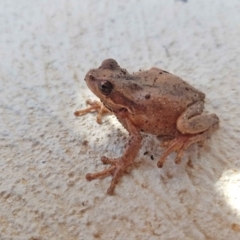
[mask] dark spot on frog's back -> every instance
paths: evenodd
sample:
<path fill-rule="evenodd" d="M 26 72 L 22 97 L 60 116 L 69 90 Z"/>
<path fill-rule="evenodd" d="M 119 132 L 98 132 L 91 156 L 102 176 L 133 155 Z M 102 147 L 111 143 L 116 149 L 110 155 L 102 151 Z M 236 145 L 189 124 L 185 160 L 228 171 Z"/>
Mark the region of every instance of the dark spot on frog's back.
<path fill-rule="evenodd" d="M 127 87 L 133 91 L 137 91 L 142 90 L 142 87 L 135 83 L 131 83 L 127 84 Z"/>
<path fill-rule="evenodd" d="M 150 99 L 151 95 L 150 94 L 146 94 L 145 97 L 145 99 Z"/>

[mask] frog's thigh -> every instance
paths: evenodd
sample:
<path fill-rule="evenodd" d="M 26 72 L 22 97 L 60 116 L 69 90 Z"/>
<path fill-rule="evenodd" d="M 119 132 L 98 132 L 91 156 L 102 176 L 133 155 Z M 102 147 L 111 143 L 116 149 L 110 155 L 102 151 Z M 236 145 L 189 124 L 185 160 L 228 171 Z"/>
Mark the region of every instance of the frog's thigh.
<path fill-rule="evenodd" d="M 206 131 L 214 125 L 218 123 L 219 121 L 218 117 L 214 114 L 202 114 L 202 113 L 204 106 L 204 101 L 200 101 L 195 103 L 186 109 L 180 116 L 177 121 L 177 129 L 183 134 L 194 134 Z"/>

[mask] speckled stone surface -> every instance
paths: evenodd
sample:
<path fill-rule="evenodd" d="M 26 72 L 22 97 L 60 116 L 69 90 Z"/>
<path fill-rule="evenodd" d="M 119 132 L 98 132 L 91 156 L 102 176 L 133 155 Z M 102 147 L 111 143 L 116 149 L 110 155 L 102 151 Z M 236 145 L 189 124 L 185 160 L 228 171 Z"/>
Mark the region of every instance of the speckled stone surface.
<path fill-rule="evenodd" d="M 223 1 L 211 0 L 165 1 L 161 0 L 139 1 L 135 0 L 127 1 L 76 1 L 72 0 L 34 1 L 30 0 L 20 1 L 9 0 L 0 2 L 0 51 L 1 55 L 0 76 L 0 239 L 37 240 L 113 239 L 118 240 L 199 239 L 228 239 L 235 240 L 240 239 L 240 159 L 239 155 L 240 137 L 240 43 L 240 4 L 238 0 Z M 89 98 L 97 99 L 87 88 L 83 80 L 84 76 L 89 69 L 98 67 L 105 58 L 114 58 L 131 72 L 156 66 L 178 75 L 206 94 L 206 110 L 218 114 L 221 122 L 220 129 L 202 146 L 194 145 L 188 149 L 180 165 L 174 165 L 174 154 L 170 155 L 162 170 L 155 166 L 163 150 L 154 136 L 144 136 L 142 147 L 131 172 L 125 175 L 116 187 L 116 193 L 113 197 L 105 194 L 111 178 L 89 182 L 85 180 L 85 173 L 105 169 L 99 160 L 102 155 L 113 157 L 121 156 L 127 142 L 128 134 L 113 116 L 106 117 L 100 127 L 96 122 L 94 113 L 77 118 L 72 114 L 76 110 L 85 107 L 85 100 Z"/>

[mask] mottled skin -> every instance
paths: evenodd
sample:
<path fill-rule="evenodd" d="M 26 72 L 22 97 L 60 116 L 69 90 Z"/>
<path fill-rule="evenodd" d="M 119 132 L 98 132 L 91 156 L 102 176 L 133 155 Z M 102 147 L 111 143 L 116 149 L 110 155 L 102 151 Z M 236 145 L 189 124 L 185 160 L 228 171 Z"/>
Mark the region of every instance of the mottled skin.
<path fill-rule="evenodd" d="M 75 112 L 75 116 L 79 116 L 91 111 L 98 111 L 98 116 L 97 121 L 101 124 L 101 116 L 105 113 L 110 111 L 117 117 L 120 122 L 128 131 L 130 135 L 129 143 L 122 157 L 118 159 L 109 159 L 102 156 L 102 162 L 112 166 L 101 172 L 89 174 L 85 175 L 88 180 L 113 175 L 112 181 L 108 191 L 109 195 L 113 193 L 115 185 L 126 169 L 134 160 L 141 146 L 141 136 L 140 132 L 148 133 L 162 137 L 169 140 L 164 142 L 166 150 L 157 165 L 161 168 L 166 158 L 171 152 L 176 151 L 177 155 L 175 162 L 180 163 L 183 153 L 190 144 L 204 140 L 219 126 L 219 118 L 214 114 L 202 114 L 204 103 L 205 94 L 194 88 L 180 78 L 161 69 L 155 68 L 145 71 L 141 71 L 131 74 L 121 68 L 115 60 L 111 59 L 106 59 L 99 68 L 90 70 L 86 75 L 85 80 L 88 86 L 95 95 L 100 99 L 102 103 L 87 101 L 92 107 Z"/>

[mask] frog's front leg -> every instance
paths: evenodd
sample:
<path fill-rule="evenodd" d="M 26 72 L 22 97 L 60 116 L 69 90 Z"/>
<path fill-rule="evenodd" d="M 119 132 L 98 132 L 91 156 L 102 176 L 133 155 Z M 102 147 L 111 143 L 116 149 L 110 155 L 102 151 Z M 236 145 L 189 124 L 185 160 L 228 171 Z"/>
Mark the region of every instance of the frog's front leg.
<path fill-rule="evenodd" d="M 158 163 L 158 167 L 162 167 L 165 161 L 167 156 L 172 152 L 177 152 L 177 155 L 175 161 L 178 165 L 180 163 L 184 152 L 191 144 L 198 142 L 203 141 L 209 136 L 218 128 L 219 124 L 219 118 L 214 114 L 201 114 L 203 110 L 204 106 L 204 102 L 200 101 L 195 103 L 186 109 L 180 116 L 177 121 L 177 129 L 181 134 L 174 139 L 167 142 L 167 148 Z"/>
<path fill-rule="evenodd" d="M 101 124 L 102 122 L 102 116 L 107 113 L 111 113 L 111 111 L 106 108 L 101 102 L 97 101 L 95 101 L 87 100 L 86 103 L 91 106 L 87 108 L 82 110 L 75 111 L 74 114 L 76 116 L 81 116 L 86 114 L 90 112 L 98 112 L 97 117 L 96 119 L 97 123 Z"/>
<path fill-rule="evenodd" d="M 108 168 L 100 172 L 94 173 L 89 173 L 86 175 L 86 179 L 90 181 L 97 178 L 101 178 L 106 177 L 112 175 L 112 180 L 110 186 L 107 191 L 108 194 L 113 194 L 114 190 L 115 187 L 118 181 L 126 170 L 128 166 L 130 166 L 133 162 L 138 153 L 139 150 L 141 146 L 141 143 L 142 137 L 138 130 L 128 118 L 124 118 L 126 119 L 122 119 L 122 121 L 127 130 L 129 131 L 130 135 L 130 139 L 127 147 L 122 157 L 121 157 L 117 159 L 110 159 L 104 156 L 101 159 L 104 164 L 108 164 L 112 165 Z"/>

